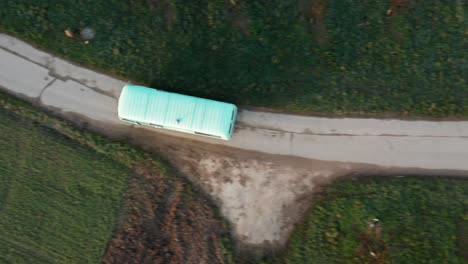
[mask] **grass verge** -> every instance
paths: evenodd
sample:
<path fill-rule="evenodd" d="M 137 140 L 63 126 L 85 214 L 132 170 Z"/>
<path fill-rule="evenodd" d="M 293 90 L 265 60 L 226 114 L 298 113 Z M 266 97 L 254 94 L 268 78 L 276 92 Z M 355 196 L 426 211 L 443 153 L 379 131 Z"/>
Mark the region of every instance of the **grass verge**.
<path fill-rule="evenodd" d="M 283 109 L 308 113 L 337 114 L 365 114 L 438 117 L 468 117 L 468 89 L 466 77 L 467 7 L 466 1 L 457 0 L 446 2 L 441 1 L 373 0 L 351 1 L 309 0 L 262 0 L 256 1 L 230 0 L 223 1 L 141 0 L 126 1 L 114 0 L 65 0 L 52 4 L 44 0 L 3 1 L 0 11 L 0 31 L 8 32 L 69 59 L 144 83 L 152 87 L 241 104 Z M 96 38 L 88 45 L 66 38 L 63 32 L 66 28 L 82 28 L 87 26 L 96 29 Z"/>
<path fill-rule="evenodd" d="M 8 111 L 0 110 L 0 235 L 0 263 L 77 263 L 98 262 L 106 249 L 107 241 L 111 238 L 121 204 L 121 196 L 125 189 L 130 169 L 120 163 L 66 138 L 49 129 L 38 126 Z"/>
<path fill-rule="evenodd" d="M 289 246 L 282 257 L 268 259 L 265 263 L 466 263 L 468 256 L 466 234 L 468 227 L 468 181 L 462 179 L 405 177 L 388 179 L 376 178 L 366 178 L 355 181 L 347 181 L 331 184 L 311 209 L 306 220 L 293 233 Z"/>

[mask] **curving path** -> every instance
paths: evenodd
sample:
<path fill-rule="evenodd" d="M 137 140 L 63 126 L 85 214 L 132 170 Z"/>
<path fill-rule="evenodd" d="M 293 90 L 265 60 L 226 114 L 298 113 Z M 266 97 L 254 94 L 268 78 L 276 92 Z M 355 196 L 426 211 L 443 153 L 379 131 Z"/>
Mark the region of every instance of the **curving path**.
<path fill-rule="evenodd" d="M 219 144 L 242 149 L 322 160 L 365 163 L 385 166 L 410 167 L 428 169 L 443 169 L 468 170 L 468 121 L 453 121 L 447 122 L 387 120 L 354 118 L 321 118 L 241 110 L 233 139 L 229 142 L 148 128 L 158 133 L 170 134 L 207 143 Z M 0 89 L 32 102 L 42 107 L 56 112 L 77 121 L 91 123 L 105 130 L 100 130 L 107 134 L 118 133 L 128 136 L 131 126 L 118 120 L 116 110 L 119 93 L 125 82 L 75 65 L 39 50 L 19 40 L 4 34 L 0 34 Z"/>

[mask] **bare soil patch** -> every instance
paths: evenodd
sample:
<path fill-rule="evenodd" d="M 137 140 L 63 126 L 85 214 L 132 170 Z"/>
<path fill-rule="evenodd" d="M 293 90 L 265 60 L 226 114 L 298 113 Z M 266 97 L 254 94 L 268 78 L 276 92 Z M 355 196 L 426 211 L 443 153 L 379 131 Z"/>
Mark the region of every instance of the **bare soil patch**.
<path fill-rule="evenodd" d="M 217 145 L 200 144 L 196 142 L 163 135 L 142 129 L 135 129 L 130 136 L 139 145 L 144 145 L 147 149 L 159 152 L 176 168 L 213 197 L 220 207 L 223 215 L 231 222 L 234 236 L 239 243 L 238 247 L 259 247 L 269 249 L 277 248 L 284 245 L 295 224 L 301 221 L 304 214 L 310 206 L 312 197 L 315 193 L 320 192 L 320 186 L 340 176 L 347 175 L 351 172 L 366 169 L 375 169 L 376 167 L 368 165 L 318 161 L 299 158 L 265 154 L 235 149 Z"/>
<path fill-rule="evenodd" d="M 233 235 L 238 243 L 237 247 L 242 253 L 243 249 L 251 249 L 269 250 L 281 248 L 287 241 L 291 232 L 296 224 L 302 221 L 305 214 L 312 204 L 314 197 L 322 191 L 323 186 L 339 178 L 345 177 L 351 179 L 360 176 L 373 175 L 390 176 L 410 174 L 415 175 L 441 175 L 466 176 L 466 172 L 456 171 L 428 170 L 409 168 L 382 167 L 366 164 L 321 161 L 289 156 L 273 155 L 227 147 L 219 145 L 201 144 L 199 142 L 161 134 L 145 129 L 133 129 L 129 137 L 134 143 L 148 150 L 158 152 L 168 160 L 172 166 L 209 194 L 219 206 L 223 215 L 231 223 Z"/>
<path fill-rule="evenodd" d="M 102 259 L 102 263 L 192 263 L 196 264 L 203 263 L 226 263 L 222 243 L 223 238 L 230 236 L 228 227 L 219 219 L 214 208 L 210 206 L 211 202 L 197 191 L 186 185 L 182 179 L 176 176 L 169 176 L 153 166 L 147 164 L 143 164 L 137 168 L 129 184 L 129 189 L 124 206 L 127 212 L 109 244 L 106 252 Z"/>

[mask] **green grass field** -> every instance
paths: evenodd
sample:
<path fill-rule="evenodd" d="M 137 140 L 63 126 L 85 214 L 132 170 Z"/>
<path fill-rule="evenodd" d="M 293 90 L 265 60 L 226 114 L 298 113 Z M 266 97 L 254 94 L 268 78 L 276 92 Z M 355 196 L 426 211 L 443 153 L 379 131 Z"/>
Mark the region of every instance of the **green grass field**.
<path fill-rule="evenodd" d="M 128 263 L 133 261 L 164 263 L 184 263 L 188 258 L 195 263 L 234 263 L 233 241 L 230 234 L 229 224 L 224 221 L 210 198 L 186 179 L 176 173 L 154 153 L 148 153 L 122 142 L 117 142 L 78 128 L 65 121 L 47 114 L 28 104 L 8 96 L 0 91 L 0 263 Z"/>
<path fill-rule="evenodd" d="M 387 179 L 362 179 L 358 181 L 339 182 L 328 186 L 324 195 L 319 198 L 311 209 L 307 218 L 293 233 L 289 247 L 284 253 L 284 258 L 271 259 L 264 263 L 406 263 L 466 263 L 468 259 L 468 181 L 459 179 L 429 178 L 418 178 L 407 177 Z M 380 221 L 372 227 L 374 217 Z"/>
<path fill-rule="evenodd" d="M 105 251 L 108 241 L 112 236 L 121 203 L 121 196 L 126 185 L 126 180 L 130 170 L 126 167 L 70 140 L 49 129 L 42 128 L 15 115 L 11 115 L 2 110 L 0 114 L 0 263 L 98 263 Z"/>
<path fill-rule="evenodd" d="M 246 105 L 270 107 L 308 113 L 337 114 L 378 114 L 404 116 L 468 117 L 468 87 L 466 77 L 467 62 L 466 53 L 468 12 L 466 1 L 458 0 L 401 1 L 359 0 L 340 1 L 322 0 L 262 0 L 254 1 L 232 0 L 221 1 L 143 0 L 122 1 L 118 0 L 63 0 L 52 4 L 45 0 L 5 0 L 0 11 L 0 31 L 8 32 L 72 60 L 147 84 L 152 87 Z M 96 30 L 96 39 L 88 45 L 65 38 L 63 31 L 67 28 L 81 28 L 89 26 Z"/>

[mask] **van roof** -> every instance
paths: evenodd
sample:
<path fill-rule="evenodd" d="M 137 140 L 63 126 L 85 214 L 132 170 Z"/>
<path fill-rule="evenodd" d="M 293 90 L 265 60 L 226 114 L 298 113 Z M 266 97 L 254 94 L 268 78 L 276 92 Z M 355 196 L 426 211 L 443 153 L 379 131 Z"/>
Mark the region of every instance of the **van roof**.
<path fill-rule="evenodd" d="M 167 92 L 136 85 L 125 85 L 122 91 L 119 100 L 118 113 L 119 117 L 153 125 L 159 125 L 171 129 L 182 130 L 208 134 L 230 139 L 231 135 L 231 131 L 230 127 L 237 110 L 236 106 L 232 104 L 190 96 Z"/>

